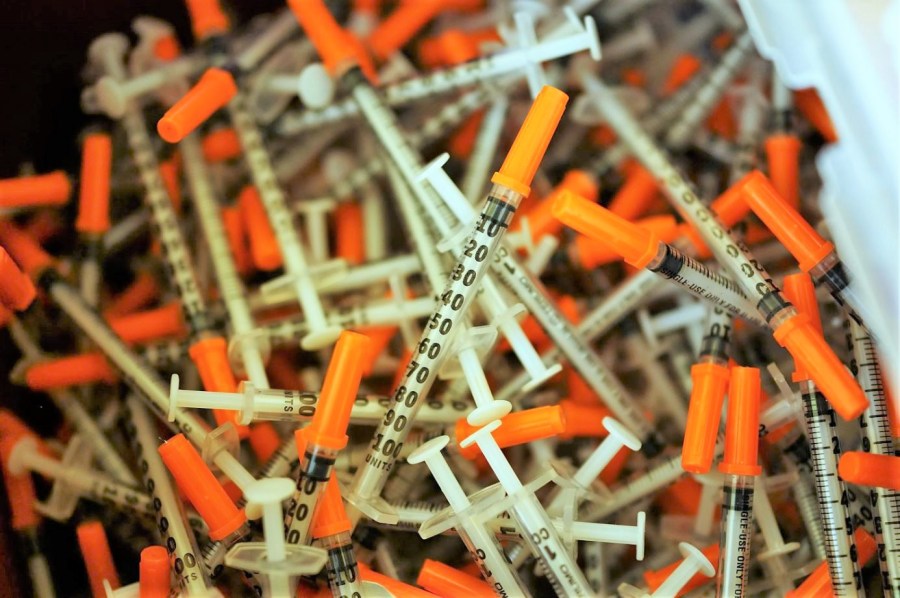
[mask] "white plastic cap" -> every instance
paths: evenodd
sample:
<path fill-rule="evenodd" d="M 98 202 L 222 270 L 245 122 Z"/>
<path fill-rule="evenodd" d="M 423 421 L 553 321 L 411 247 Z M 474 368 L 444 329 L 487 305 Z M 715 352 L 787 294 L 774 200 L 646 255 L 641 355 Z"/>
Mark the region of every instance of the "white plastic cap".
<path fill-rule="evenodd" d="M 297 92 L 302 103 L 312 109 L 323 109 L 332 103 L 335 91 L 334 82 L 322 63 L 315 62 L 304 67 L 299 76 Z"/>

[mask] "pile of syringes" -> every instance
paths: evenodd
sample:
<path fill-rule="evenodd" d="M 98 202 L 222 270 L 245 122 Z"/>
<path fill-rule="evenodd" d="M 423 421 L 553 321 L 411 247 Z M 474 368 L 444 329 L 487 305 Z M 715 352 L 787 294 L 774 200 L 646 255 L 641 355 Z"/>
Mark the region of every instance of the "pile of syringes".
<path fill-rule="evenodd" d="M 13 390 L 0 398 L 2 596 L 247 596 L 423 597 L 492 596 L 900 596 L 900 405 L 896 400 L 896 332 L 868 327 L 873 311 L 819 208 L 818 153 L 843 137 L 815 89 L 788 89 L 732 0 L 347 0 L 291 0 L 279 11 L 242 23 L 218 0 L 185 0 L 195 39 L 179 39 L 171 25 L 148 14 L 133 19 L 133 32 L 103 34 L 90 45 L 80 103 L 93 122 L 80 139 L 81 172 L 30 173 L 0 181 L 0 344 Z"/>

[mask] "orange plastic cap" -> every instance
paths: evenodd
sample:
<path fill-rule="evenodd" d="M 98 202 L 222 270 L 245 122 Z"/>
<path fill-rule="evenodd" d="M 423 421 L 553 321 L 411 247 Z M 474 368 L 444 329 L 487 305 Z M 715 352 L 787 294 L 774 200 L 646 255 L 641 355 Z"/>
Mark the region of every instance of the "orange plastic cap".
<path fill-rule="evenodd" d="M 860 416 L 869 404 L 865 394 L 857 382 L 812 323 L 806 314 L 799 314 L 784 322 L 773 334 L 775 340 L 790 353 L 797 365 L 805 369 L 837 413 L 844 419 L 849 421 Z"/>
<path fill-rule="evenodd" d="M 202 76 L 190 91 L 173 105 L 158 122 L 157 129 L 161 137 L 169 143 L 176 143 L 180 141 L 194 130 L 220 108 L 227 104 L 236 94 L 238 90 L 233 77 L 228 71 L 218 68 L 210 68 Z"/>
<path fill-rule="evenodd" d="M 250 251 L 254 264 L 259 270 L 270 271 L 281 267 L 283 262 L 281 252 L 273 229 L 270 223 L 261 199 L 257 190 L 253 185 L 247 185 L 241 192 L 238 198 L 238 203 L 244 219 L 250 246 Z"/>
<path fill-rule="evenodd" d="M 356 398 L 365 365 L 362 355 L 367 351 L 370 341 L 366 335 L 344 330 L 339 336 L 326 373 L 317 407 L 310 425 L 301 431 L 311 444 L 323 446 L 335 450 L 340 450 L 346 446 L 348 439 L 346 433 L 349 422 L 351 410 Z"/>
<path fill-rule="evenodd" d="M 865 486 L 886 488 L 900 492 L 900 457 L 896 456 L 875 454 L 858 451 L 850 451 L 843 454 L 840 460 L 838 469 L 840 476 L 844 481 Z"/>
<path fill-rule="evenodd" d="M 175 480 L 179 488 L 187 497 L 209 527 L 210 538 L 217 541 L 226 537 L 240 528 L 247 521 L 244 512 L 236 507 L 196 449 L 183 434 L 177 434 L 158 448 L 163 461 Z"/>
<path fill-rule="evenodd" d="M 612 417 L 613 415 L 608 408 L 600 404 L 587 405 L 571 399 L 564 399 L 558 403 L 563 412 L 565 428 L 560 435 L 560 439 L 570 439 L 576 437 L 605 437 L 608 433 L 602 423 L 603 417 Z"/>
<path fill-rule="evenodd" d="M 729 381 L 729 369 L 723 365 L 712 363 L 699 363 L 691 367 L 692 387 L 682 450 L 682 468 L 689 473 L 700 474 L 706 473 L 710 470 L 715 451 L 716 438 L 724 399 Z"/>
<path fill-rule="evenodd" d="M 77 538 L 86 567 L 93 598 L 105 598 L 107 594 L 104 588 L 104 579 L 108 582 L 112 589 L 118 589 L 121 585 L 113 560 L 105 531 L 101 523 L 97 521 L 91 521 L 77 525 L 76 532 Z"/>
<path fill-rule="evenodd" d="M 19 532 L 35 528 L 40 522 L 40 517 L 34 507 L 37 502 L 36 494 L 31 474 L 27 472 L 21 475 L 12 475 L 6 468 L 6 461 L 14 443 L 3 437 L 0 441 L 0 468 L 11 515 L 10 525 L 14 530 Z"/>
<path fill-rule="evenodd" d="M 785 598 L 833 598 L 834 594 L 827 561 L 816 568 L 803 582 L 800 586 L 786 594 Z M 875 539 L 860 526 L 854 532 L 854 541 L 857 549 L 858 561 L 861 566 L 865 564 L 874 556 L 877 546 Z"/>
<path fill-rule="evenodd" d="M 121 316 L 110 318 L 108 322 L 110 326 L 122 340 L 128 343 L 140 343 L 168 337 L 177 337 L 186 335 L 188 330 L 184 320 L 180 302 L 175 300 L 161 307 Z"/>
<path fill-rule="evenodd" d="M 330 12 L 324 0 L 288 0 L 287 4 L 314 46 L 327 69 L 334 74 L 338 74 L 351 65 L 360 64 L 361 60 L 360 45 L 354 36 L 342 29 Z"/>
<path fill-rule="evenodd" d="M 173 60 L 181 55 L 181 48 L 177 38 L 173 35 L 165 35 L 156 40 L 153 46 L 153 54 L 159 61 L 168 62 Z"/>
<path fill-rule="evenodd" d="M 673 63 L 671 69 L 662 89 L 663 95 L 670 95 L 692 78 L 700 69 L 703 63 L 700 59 L 691 54 L 680 54 Z"/>
<path fill-rule="evenodd" d="M 173 155 L 170 159 L 160 162 L 159 169 L 165 188 L 176 213 L 180 213 L 182 202 L 179 174 L 180 167 L 177 155 Z"/>
<path fill-rule="evenodd" d="M 170 595 L 171 585 L 171 570 L 168 552 L 164 546 L 150 546 L 141 550 L 139 570 L 139 598 L 165 598 Z"/>
<path fill-rule="evenodd" d="M 33 301 L 36 295 L 36 290 L 32 282 L 21 270 L 6 250 L 0 247 L 0 304 L 11 310 L 21 311 L 27 308 Z"/>
<path fill-rule="evenodd" d="M 532 242 L 537 243 L 544 236 L 548 234 L 557 236 L 562 228 L 562 223 L 553 216 L 553 203 L 557 197 L 567 190 L 591 201 L 595 201 L 599 195 L 599 187 L 597 181 L 591 174 L 581 170 L 569 170 L 562 180 L 544 200 L 539 202 L 516 222 L 512 230 L 520 230 L 523 225 L 523 221 L 527 218 L 529 229 L 531 233 Z"/>
<path fill-rule="evenodd" d="M 88 135 L 84 142 L 80 186 L 78 215 L 75 224 L 76 230 L 83 234 L 103 234 L 110 228 L 109 210 L 111 169 L 112 165 L 112 145 L 110 136 L 104 133 Z"/>
<path fill-rule="evenodd" d="M 658 193 L 658 184 L 653 174 L 637 163 L 630 171 L 625 182 L 609 203 L 608 209 L 615 214 L 627 220 L 633 220 L 645 213 Z"/>
<path fill-rule="evenodd" d="M 109 363 L 104 355 L 100 353 L 93 352 L 39 362 L 28 368 L 25 374 L 25 383 L 32 390 L 41 391 L 66 388 L 74 385 L 93 384 L 100 382 L 108 384 L 113 384 L 119 379 L 118 373 Z"/>
<path fill-rule="evenodd" d="M 792 303 L 801 314 L 806 314 L 817 331 L 822 334 L 821 320 L 813 282 L 808 274 L 802 273 L 797 273 L 783 277 L 783 296 Z M 811 379 L 809 372 L 797 361 L 792 379 L 797 382 Z"/>
<path fill-rule="evenodd" d="M 239 206 L 235 205 L 222 207 L 222 219 L 228 244 L 235 262 L 235 266 L 239 274 L 244 275 L 249 274 L 255 269 L 247 242 L 246 225 L 243 219 Z"/>
<path fill-rule="evenodd" d="M 755 368 L 735 367 L 730 371 L 729 398 L 727 412 L 725 446 L 724 456 L 719 466 L 720 471 L 727 474 L 754 476 L 761 474 L 761 467 L 757 464 L 758 450 L 759 416 L 761 391 L 759 370 Z"/>
<path fill-rule="evenodd" d="M 754 212 L 797 260 L 801 269 L 807 272 L 834 250 L 834 246 L 819 235 L 813 228 L 775 189 L 767 178 L 760 171 L 755 171 L 748 175 L 749 179 L 743 187 L 746 200 Z"/>
<path fill-rule="evenodd" d="M 336 224 L 336 234 L 335 242 L 337 256 L 345 260 L 352 265 L 358 265 L 365 261 L 365 245 L 362 207 L 358 203 L 347 202 L 339 205 L 334 212 L 334 217 Z"/>
<path fill-rule="evenodd" d="M 311 533 L 314 538 L 322 538 L 344 532 L 349 532 L 352 528 L 351 522 L 346 513 L 337 479 L 333 474 L 329 479 L 321 496 L 316 504 L 311 527 Z"/>
<path fill-rule="evenodd" d="M 565 429 L 565 421 L 563 411 L 561 407 L 555 405 L 528 409 L 508 414 L 501 419 L 504 424 L 493 433 L 495 439 L 501 448 L 505 448 L 527 443 L 535 440 L 547 438 L 561 434 Z M 460 418 L 455 425 L 455 437 L 458 442 L 466 438 L 481 427 L 469 425 L 465 418 Z M 464 448 L 460 447 L 459 451 L 462 456 L 471 460 L 482 454 L 476 444 Z"/>
<path fill-rule="evenodd" d="M 777 192 L 795 209 L 799 209 L 799 155 L 802 144 L 797 136 L 790 134 L 776 134 L 768 137 L 764 145 L 767 158 L 770 179 Z"/>
<path fill-rule="evenodd" d="M 744 188 L 752 179 L 752 173 L 750 173 L 731 186 L 717 198 L 711 202 L 710 209 L 726 228 L 730 228 L 740 222 L 747 216 L 750 211 L 750 205 L 748 204 L 744 195 Z"/>
<path fill-rule="evenodd" d="M 468 596 L 474 598 L 491 598 L 496 595 L 488 584 L 480 579 L 437 561 L 425 559 L 416 581 L 418 585 L 439 596 Z"/>
<path fill-rule="evenodd" d="M 530 192 L 530 186 L 533 178 L 559 123 L 568 101 L 568 95 L 556 88 L 549 86 L 544 86 L 535 99 L 499 171 L 492 176 L 492 182 L 506 186 L 526 197 Z"/>
<path fill-rule="evenodd" d="M 834 143 L 839 139 L 836 130 L 828 112 L 815 88 L 809 88 L 794 91 L 794 101 L 798 110 L 818 131 L 829 143 Z"/>
<path fill-rule="evenodd" d="M 53 260 L 34 239 L 8 221 L 0 221 L 0 246 L 4 247 L 23 271 L 33 280 L 37 279 L 43 271 L 53 265 Z"/>
<path fill-rule="evenodd" d="M 67 174 L 61 170 L 42 175 L 29 176 L 0 180 L 0 208 L 14 208 L 34 206 L 49 206 L 66 204 L 71 194 L 71 183 Z"/>
<path fill-rule="evenodd" d="M 229 160 L 240 156 L 242 147 L 239 139 L 234 129 L 230 127 L 222 127 L 205 135 L 201 143 L 203 155 L 206 161 L 213 163 Z"/>
<path fill-rule="evenodd" d="M 603 244 L 595 241 L 586 235 L 577 235 L 574 241 L 578 259 L 583 267 L 590 269 L 619 261 L 622 257 L 618 252 Z M 657 235 L 660 241 L 668 243 L 676 239 L 682 230 L 681 226 L 672 215 L 658 215 L 641 219 L 636 225 Z"/>
<path fill-rule="evenodd" d="M 368 581 L 373 582 L 381 586 L 388 591 L 391 595 L 404 598 L 434 598 L 434 594 L 420 589 L 395 579 L 374 571 L 361 561 L 358 565 L 360 571 L 360 575 L 364 581 Z"/>
<path fill-rule="evenodd" d="M 682 559 L 661 569 L 653 571 L 645 571 L 643 575 L 649 590 L 654 591 L 661 585 L 682 562 Z M 714 579 L 706 576 L 698 571 L 682 588 L 676 595 L 676 597 L 682 596 Z M 712 544 L 700 550 L 713 566 L 717 568 L 719 560 L 719 548 L 718 544 Z"/>
<path fill-rule="evenodd" d="M 607 209 L 567 191 L 555 200 L 553 207 L 554 216 L 570 227 L 600 243 L 607 245 L 618 252 L 628 264 L 638 268 L 643 268 L 657 255 L 660 241 L 656 234 L 615 215 Z"/>
<path fill-rule="evenodd" d="M 281 444 L 281 438 L 277 430 L 271 422 L 262 421 L 251 424 L 249 432 L 249 441 L 251 448 L 257 459 L 261 463 L 266 463 L 278 449 Z"/>
<path fill-rule="evenodd" d="M 229 30 L 230 25 L 228 17 L 226 16 L 217 0 L 185 0 L 186 5 L 188 10 L 193 32 L 196 39 L 202 40 L 215 35 L 225 33 Z"/>
<path fill-rule="evenodd" d="M 149 304 L 159 296 L 161 290 L 155 277 L 147 271 L 140 271 L 130 285 L 118 295 L 113 298 L 109 307 L 104 313 L 107 318 L 127 314 Z"/>
<path fill-rule="evenodd" d="M 193 343 L 189 350 L 189 355 L 199 371 L 205 390 L 215 392 L 236 392 L 237 383 L 231 369 L 227 354 L 227 344 L 223 337 L 217 336 L 198 341 Z"/>
<path fill-rule="evenodd" d="M 456 65 L 473 60 L 479 56 L 478 43 L 472 36 L 459 29 L 449 29 L 435 37 L 423 41 L 419 47 L 418 54 L 423 65 L 429 68 L 434 68 L 442 66 Z"/>
<path fill-rule="evenodd" d="M 403 2 L 383 21 L 376 28 L 367 40 L 368 46 L 378 60 L 384 60 L 402 47 L 424 27 L 441 10 L 441 2 L 434 0 L 420 0 L 416 2 Z"/>

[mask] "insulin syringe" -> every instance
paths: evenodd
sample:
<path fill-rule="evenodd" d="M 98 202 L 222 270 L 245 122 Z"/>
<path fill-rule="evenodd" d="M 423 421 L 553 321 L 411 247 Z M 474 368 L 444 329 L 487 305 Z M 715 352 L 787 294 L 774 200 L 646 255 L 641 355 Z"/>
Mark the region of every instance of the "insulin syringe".
<path fill-rule="evenodd" d="M 604 84 L 585 76 L 582 81 L 590 88 L 594 100 L 624 141 L 628 144 L 636 158 L 655 176 L 678 211 L 692 222 L 717 259 L 728 268 L 749 299 L 758 301 L 757 308 L 764 316 L 777 342 L 809 368 L 811 375 L 842 417 L 849 420 L 857 417 L 867 408 L 868 402 L 863 392 L 815 327 L 786 300 L 774 284 L 765 268 L 747 251 L 744 244 L 734 239 L 712 212 L 697 196 L 691 186 L 671 163 L 667 156 L 642 129 L 628 110 Z M 749 180 L 747 176 L 739 185 Z"/>

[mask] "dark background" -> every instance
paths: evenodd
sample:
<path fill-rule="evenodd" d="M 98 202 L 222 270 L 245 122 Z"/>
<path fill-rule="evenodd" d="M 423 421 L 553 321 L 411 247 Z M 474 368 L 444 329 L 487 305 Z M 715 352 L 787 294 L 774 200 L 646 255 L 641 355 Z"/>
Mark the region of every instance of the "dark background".
<path fill-rule="evenodd" d="M 0 83 L 0 177 L 15 176 L 21 164 L 31 161 L 38 173 L 63 168 L 75 173 L 78 169 L 78 152 L 77 135 L 93 118 L 80 113 L 79 100 L 82 85 L 80 75 L 90 42 L 101 33 L 116 31 L 133 36 L 130 26 L 131 20 L 137 15 L 150 15 L 164 19 L 175 26 L 183 47 L 190 46 L 191 36 L 187 12 L 181 0 L 3 0 L 0 4 Z M 284 6 L 284 2 L 277 0 L 234 0 L 224 3 L 234 23 L 244 22 L 252 16 Z"/>

